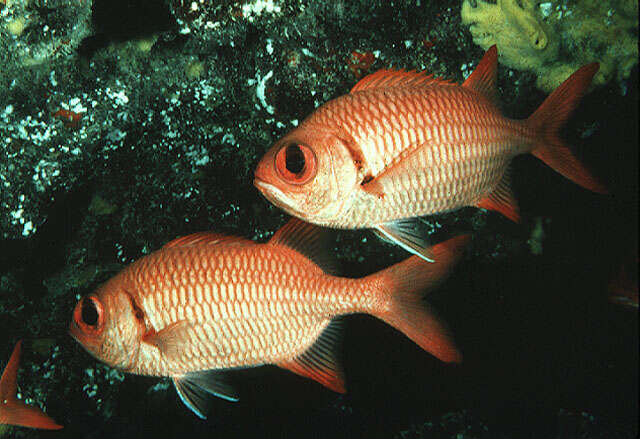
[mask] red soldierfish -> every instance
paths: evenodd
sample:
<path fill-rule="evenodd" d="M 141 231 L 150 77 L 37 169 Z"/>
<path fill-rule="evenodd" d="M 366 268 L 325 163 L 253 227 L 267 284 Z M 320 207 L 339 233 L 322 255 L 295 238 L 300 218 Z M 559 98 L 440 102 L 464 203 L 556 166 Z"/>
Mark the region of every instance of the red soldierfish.
<path fill-rule="evenodd" d="M 21 340 L 16 345 L 0 380 L 0 424 L 3 424 L 28 427 L 33 428 L 55 430 L 64 428 L 52 419 L 46 415 L 38 408 L 26 404 L 16 398 L 17 382 L 17 375 L 21 351 Z"/>
<path fill-rule="evenodd" d="M 244 239 L 209 233 L 200 233 L 173 240 L 159 250 L 136 261 L 76 305 L 69 332 L 92 355 L 111 366 L 135 374 L 171 377 L 183 402 L 200 417 L 206 416 L 209 393 L 235 402 L 238 398 L 222 377 L 221 370 L 225 369 L 274 364 L 317 381 L 337 392 L 344 392 L 342 373 L 335 357 L 338 332 L 337 316 L 353 313 L 370 313 L 398 329 L 424 349 L 445 362 L 459 362 L 461 358 L 445 327 L 421 302 L 421 293 L 434 287 L 442 280 L 462 251 L 466 237 L 458 237 L 434 246 L 433 252 L 439 256 L 437 264 L 428 264 L 416 256 L 360 280 L 331 276 L 327 257 L 319 228 L 293 219 L 275 234 L 268 243 L 260 244 Z"/>
<path fill-rule="evenodd" d="M 525 120 L 513 120 L 504 117 L 498 109 L 496 91 L 497 51 L 495 45 L 488 50 L 472 75 L 461 85 L 415 72 L 381 70 L 364 78 L 347 94 L 325 103 L 271 148 L 257 166 L 254 183 L 267 199 L 290 214 L 309 222 L 335 228 L 371 228 L 411 252 L 430 260 L 424 234 L 420 229 L 420 217 L 471 205 L 494 210 L 517 222 L 520 217 L 510 186 L 509 164 L 514 156 L 530 152 L 561 174 L 588 189 L 598 192 L 606 191 L 578 161 L 558 137 L 559 130 L 585 92 L 598 68 L 597 62 L 579 69 L 550 95 L 532 116 Z"/>

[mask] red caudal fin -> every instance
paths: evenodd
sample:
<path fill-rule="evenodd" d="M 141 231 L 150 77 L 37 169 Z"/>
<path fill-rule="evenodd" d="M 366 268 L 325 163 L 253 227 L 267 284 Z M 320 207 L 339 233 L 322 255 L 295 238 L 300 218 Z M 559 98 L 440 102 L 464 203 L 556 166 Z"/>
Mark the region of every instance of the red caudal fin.
<path fill-rule="evenodd" d="M 607 193 L 606 188 L 592 176 L 590 172 L 581 164 L 559 137 L 559 131 L 576 107 L 589 86 L 593 77 L 599 69 L 599 63 L 593 63 L 581 67 L 559 86 L 525 122 L 538 133 L 537 143 L 532 150 L 532 154 L 565 177 L 585 188 L 598 193 Z"/>
<path fill-rule="evenodd" d="M 381 281 L 384 294 L 389 295 L 389 305 L 385 311 L 374 314 L 403 333 L 422 348 L 441 360 L 445 362 L 461 362 L 462 356 L 455 345 L 447 327 L 422 299 L 423 294 L 432 290 L 444 280 L 462 253 L 470 237 L 465 235 L 456 237 L 432 247 L 431 251 L 434 257 L 435 263 L 427 262 L 417 256 L 413 256 L 403 261 L 369 277 L 377 281 Z"/>
<path fill-rule="evenodd" d="M 17 385 L 16 380 L 21 351 L 21 342 L 19 341 L 16 345 L 7 365 L 0 379 L 0 424 L 4 424 L 42 429 L 59 429 L 63 428 L 39 409 L 28 405 L 16 398 L 16 393 Z"/>

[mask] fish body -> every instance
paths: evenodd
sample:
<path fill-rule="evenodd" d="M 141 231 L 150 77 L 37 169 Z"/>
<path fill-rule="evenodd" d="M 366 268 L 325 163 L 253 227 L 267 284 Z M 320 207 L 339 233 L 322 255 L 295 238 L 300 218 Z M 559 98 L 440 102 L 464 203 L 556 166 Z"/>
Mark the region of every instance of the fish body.
<path fill-rule="evenodd" d="M 203 391 L 234 401 L 238 398 L 218 373 L 203 373 L 209 371 L 274 364 L 314 379 L 335 391 L 344 392 L 343 378 L 334 353 L 338 333 L 337 316 L 364 312 L 378 317 L 402 331 L 422 347 L 444 361 L 460 361 L 460 356 L 443 325 L 425 309 L 413 310 L 420 300 L 420 292 L 433 285 L 447 273 L 462 247 L 464 238 L 456 238 L 435 248 L 444 261 L 434 267 L 415 257 L 363 279 L 349 279 L 331 275 L 316 232 L 316 227 L 293 220 L 265 244 L 213 234 L 197 234 L 175 240 L 159 250 L 133 263 L 91 295 L 82 299 L 74 311 L 70 332 L 90 353 L 113 367 L 135 374 L 172 377 L 180 396 L 197 415 L 204 416 L 207 410 Z"/>
<path fill-rule="evenodd" d="M 20 359 L 22 342 L 20 340 L 16 345 L 0 379 L 0 425 L 11 425 L 27 427 L 39 429 L 58 430 L 64 427 L 59 425 L 52 419 L 42 412 L 39 408 L 27 405 L 16 397 L 17 385 L 17 375 Z"/>
<path fill-rule="evenodd" d="M 519 219 L 518 209 L 510 188 L 509 164 L 516 155 L 531 152 L 567 177 L 592 190 L 600 192 L 605 190 L 571 154 L 556 135 L 586 89 L 599 66 L 593 63 L 579 70 L 553 93 L 528 120 L 513 120 L 503 116 L 497 105 L 496 88 L 497 51 L 494 47 L 489 50 L 472 75 L 461 85 L 413 72 L 382 70 L 364 78 L 348 94 L 325 103 L 271 148 L 256 167 L 254 183 L 267 199 L 290 214 L 306 221 L 334 228 L 372 228 L 414 253 L 426 257 L 426 242 L 416 228 L 419 217 L 454 210 L 466 206 L 476 206 L 496 210 L 515 221 Z"/>

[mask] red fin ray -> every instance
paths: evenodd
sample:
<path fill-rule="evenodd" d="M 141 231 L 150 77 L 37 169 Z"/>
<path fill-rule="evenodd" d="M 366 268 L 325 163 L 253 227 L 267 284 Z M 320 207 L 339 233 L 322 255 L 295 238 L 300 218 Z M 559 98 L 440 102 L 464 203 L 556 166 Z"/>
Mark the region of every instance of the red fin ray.
<path fill-rule="evenodd" d="M 472 74 L 465 80 L 462 86 L 472 89 L 489 99 L 494 105 L 498 106 L 497 87 L 497 61 L 498 57 L 496 45 L 492 45 L 487 51 Z"/>
<path fill-rule="evenodd" d="M 341 337 L 340 320 L 332 320 L 317 340 L 308 350 L 298 357 L 291 360 L 279 363 L 278 366 L 291 371 L 301 376 L 310 378 L 320 383 L 326 387 L 338 393 L 345 393 L 344 376 L 342 369 L 337 359 L 337 351 L 340 345 Z"/>
<path fill-rule="evenodd" d="M 0 424 L 6 424 L 41 429 L 55 430 L 64 428 L 51 418 L 42 412 L 39 408 L 28 405 L 16 398 L 17 382 L 17 374 L 21 352 L 21 341 L 18 341 L 0 379 Z"/>
<path fill-rule="evenodd" d="M 527 125 L 538 133 L 538 139 L 532 151 L 533 155 L 541 160 L 557 172 L 581 186 L 592 191 L 600 193 L 607 193 L 606 189 L 579 161 L 559 137 L 559 131 L 569 117 L 588 88 L 593 77 L 599 69 L 599 63 L 593 63 L 581 67 L 559 86 L 526 121 Z"/>
<path fill-rule="evenodd" d="M 452 82 L 441 78 L 437 78 L 424 72 L 397 70 L 387 69 L 383 69 L 366 76 L 362 79 L 351 89 L 350 93 L 356 92 L 369 89 L 373 89 L 397 87 L 422 87 L 432 85 L 456 85 Z"/>
<path fill-rule="evenodd" d="M 422 294 L 426 291 L 432 290 L 446 278 L 455 263 L 460 257 L 470 237 L 466 235 L 456 237 L 432 247 L 431 252 L 435 261 L 434 263 L 425 262 L 416 255 L 369 277 L 381 280 L 385 290 L 384 294 L 389 294 L 389 309 L 381 313 L 374 314 L 403 333 L 423 349 L 445 362 L 461 362 L 462 356 L 455 344 L 445 323 L 422 301 Z"/>
<path fill-rule="evenodd" d="M 482 199 L 477 203 L 477 207 L 495 211 L 500 213 L 509 219 L 515 222 L 520 222 L 520 216 L 519 209 L 511 188 L 511 175 L 510 168 L 507 168 L 499 184 L 493 192 L 486 197 Z"/>
<path fill-rule="evenodd" d="M 248 245 L 246 244 L 256 245 L 253 241 L 247 239 L 231 236 L 210 232 L 199 232 L 176 238 L 170 241 L 163 246 L 164 249 L 169 248 L 180 247 L 204 243 L 212 245 L 222 244 L 241 245 Z"/>
<path fill-rule="evenodd" d="M 328 242 L 331 230 L 308 223 L 302 221 L 296 218 L 292 218 L 272 236 L 267 245 L 283 246 L 291 249 L 305 256 L 320 267 L 325 273 L 334 274 L 338 272 L 335 256 Z"/>

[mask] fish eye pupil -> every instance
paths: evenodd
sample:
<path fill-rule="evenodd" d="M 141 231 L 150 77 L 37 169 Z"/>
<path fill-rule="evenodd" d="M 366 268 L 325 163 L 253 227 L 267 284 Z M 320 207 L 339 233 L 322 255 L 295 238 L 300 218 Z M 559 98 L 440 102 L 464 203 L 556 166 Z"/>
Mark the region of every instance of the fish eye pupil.
<path fill-rule="evenodd" d="M 83 323 L 89 326 L 93 326 L 97 325 L 98 321 L 98 311 L 95 304 L 92 300 L 84 300 L 82 304 L 81 314 L 81 318 Z"/>
<path fill-rule="evenodd" d="M 285 154 L 285 163 L 286 169 L 290 172 L 294 174 L 298 174 L 304 170 L 305 164 L 305 157 L 303 152 L 299 145 L 295 144 L 291 144 L 286 147 Z"/>

